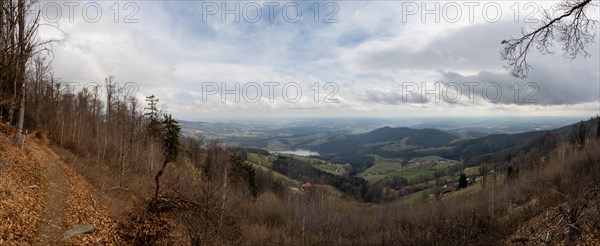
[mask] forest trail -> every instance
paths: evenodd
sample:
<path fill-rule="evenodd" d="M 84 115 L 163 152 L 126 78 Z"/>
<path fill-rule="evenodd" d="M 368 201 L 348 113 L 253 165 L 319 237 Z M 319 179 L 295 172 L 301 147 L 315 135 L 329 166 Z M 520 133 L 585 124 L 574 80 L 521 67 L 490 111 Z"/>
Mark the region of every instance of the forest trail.
<path fill-rule="evenodd" d="M 60 240 L 62 233 L 66 230 L 65 225 L 64 212 L 66 197 L 66 178 L 64 173 L 59 166 L 55 156 L 50 151 L 48 148 L 41 148 L 46 155 L 47 160 L 48 190 L 47 196 L 45 199 L 46 206 L 44 216 L 39 226 L 38 237 L 34 245 L 55 245 L 60 244 Z"/>

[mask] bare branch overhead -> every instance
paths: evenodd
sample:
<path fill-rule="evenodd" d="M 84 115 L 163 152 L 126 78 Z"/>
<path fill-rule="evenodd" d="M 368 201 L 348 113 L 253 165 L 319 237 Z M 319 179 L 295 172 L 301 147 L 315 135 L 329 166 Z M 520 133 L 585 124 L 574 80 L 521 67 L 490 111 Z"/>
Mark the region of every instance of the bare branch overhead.
<path fill-rule="evenodd" d="M 530 50 L 534 46 L 541 54 L 553 54 L 552 48 L 555 42 L 560 43 L 564 58 L 573 59 L 581 55 L 588 58 L 590 55 L 587 49 L 587 45 L 594 42 L 596 31 L 597 20 L 588 15 L 587 11 L 595 5 L 592 0 L 565 0 L 557 5 L 553 13 L 548 10 L 544 10 L 542 24 L 534 30 L 528 32 L 522 29 L 522 36 L 518 38 L 513 38 L 500 42 L 503 46 L 500 53 L 502 59 L 506 61 L 505 68 L 514 76 L 520 78 L 526 78 L 531 68 L 528 62 L 527 57 Z"/>

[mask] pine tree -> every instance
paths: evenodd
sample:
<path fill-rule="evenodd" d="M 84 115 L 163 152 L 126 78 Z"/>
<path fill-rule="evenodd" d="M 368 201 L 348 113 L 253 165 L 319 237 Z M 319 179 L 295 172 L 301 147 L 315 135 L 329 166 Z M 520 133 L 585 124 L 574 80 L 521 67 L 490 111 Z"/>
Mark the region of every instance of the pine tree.
<path fill-rule="evenodd" d="M 238 180 L 242 179 L 246 184 L 253 198 L 256 198 L 258 194 L 258 190 L 255 178 L 256 174 L 254 168 L 251 163 L 245 162 L 246 158 L 243 153 L 237 153 L 231 156 L 232 169 L 231 174 L 233 180 Z"/>
<path fill-rule="evenodd" d="M 596 122 L 597 126 L 596 133 L 596 137 L 600 137 L 600 117 L 596 117 Z"/>
<path fill-rule="evenodd" d="M 575 126 L 571 132 L 571 138 L 570 142 L 578 148 L 580 149 L 584 147 L 587 133 L 587 130 L 585 125 L 583 121 L 582 121 L 576 126 Z"/>
<path fill-rule="evenodd" d="M 178 122 L 169 115 L 165 114 L 164 119 L 162 123 L 164 131 L 162 140 L 163 140 L 164 149 L 165 153 L 165 163 L 173 162 L 176 161 L 180 148 L 179 140 L 179 136 L 181 129 Z"/>
<path fill-rule="evenodd" d="M 463 173 L 462 173 L 459 179 L 458 189 L 466 188 L 468 185 L 468 183 L 466 175 Z"/>
<path fill-rule="evenodd" d="M 164 172 L 166 165 L 172 162 L 176 161 L 179 151 L 180 147 L 179 142 L 179 136 L 181 128 L 176 120 L 170 115 L 165 114 L 164 119 L 162 123 L 162 127 L 164 130 L 162 138 L 165 156 L 162 167 L 158 172 L 155 177 L 156 188 L 153 200 L 151 202 L 151 207 L 157 206 L 160 186 L 160 178 Z"/>
<path fill-rule="evenodd" d="M 148 117 L 149 121 L 148 126 L 148 132 L 150 137 L 156 137 L 158 134 L 159 118 L 158 120 L 159 113 L 157 108 L 157 104 L 160 100 L 153 95 L 146 97 L 146 102 L 148 103 L 148 107 L 144 108 L 144 109 L 149 111 L 145 113 L 144 112 L 144 116 Z"/>

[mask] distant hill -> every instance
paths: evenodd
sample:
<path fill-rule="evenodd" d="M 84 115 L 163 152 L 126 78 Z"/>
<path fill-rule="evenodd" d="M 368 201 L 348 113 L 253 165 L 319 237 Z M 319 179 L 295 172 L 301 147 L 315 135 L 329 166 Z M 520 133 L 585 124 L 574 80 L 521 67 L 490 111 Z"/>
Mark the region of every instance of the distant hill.
<path fill-rule="evenodd" d="M 227 124 L 199 122 L 182 122 L 188 133 L 207 139 L 220 136 L 221 141 L 237 146 L 252 147 L 273 150 L 285 150 L 304 149 L 318 152 L 324 160 L 340 163 L 350 163 L 358 173 L 374 165 L 374 156 L 389 158 L 409 159 L 418 157 L 435 156 L 456 160 L 465 160 L 479 156 L 488 155 L 520 146 L 543 134 L 546 131 L 529 131 L 518 133 L 511 133 L 525 129 L 535 129 L 530 126 L 506 125 L 502 129 L 488 128 L 481 124 L 469 127 L 458 128 L 454 125 L 442 126 L 447 129 L 395 127 L 382 127 L 366 132 L 355 132 L 352 127 L 336 128 L 333 123 L 319 124 L 263 125 L 229 123 Z M 566 134 L 573 125 L 569 125 L 549 131 L 562 134 Z M 420 125 L 424 127 L 429 125 Z M 455 128 L 448 129 L 451 126 Z"/>
<path fill-rule="evenodd" d="M 404 127 L 383 127 L 372 131 L 360 134 L 337 134 L 318 141 L 300 143 L 293 147 L 313 150 L 318 152 L 323 156 L 328 157 L 335 161 L 352 164 L 355 168 L 360 169 L 368 168 L 372 163 L 369 159 L 372 154 L 391 157 L 401 156 L 405 153 L 420 149 L 441 147 L 446 146 L 461 139 L 458 136 L 442 131 L 434 129 L 415 129 Z"/>
<path fill-rule="evenodd" d="M 392 158 L 409 158 L 429 156 L 438 156 L 450 159 L 458 160 L 493 153 L 518 146 L 543 134 L 546 131 L 535 131 L 513 134 L 494 134 L 472 139 L 462 139 L 456 135 L 435 129 L 415 129 L 403 127 L 382 127 L 366 133 L 353 135 L 341 134 L 331 136 L 317 144 L 302 146 L 296 146 L 316 151 L 332 160 L 351 164 L 358 170 L 369 168 L 373 162 L 368 160 L 370 155 L 377 155 Z"/>
<path fill-rule="evenodd" d="M 366 133 L 353 135 L 339 134 L 328 138 L 323 143 L 313 146 L 307 146 L 307 148 L 311 148 L 318 151 L 323 155 L 333 155 L 363 153 L 374 153 L 383 155 L 415 149 L 445 146 L 459 139 L 457 136 L 439 130 L 431 129 L 414 129 L 403 127 L 394 128 L 390 127 L 384 127 Z"/>
<path fill-rule="evenodd" d="M 435 129 L 415 129 L 404 127 L 393 128 L 389 127 L 383 127 L 366 133 L 357 135 L 358 141 L 364 144 L 391 141 L 398 141 L 407 138 L 406 143 L 410 145 L 422 147 L 434 147 L 446 145 L 459 138 L 457 136 Z"/>
<path fill-rule="evenodd" d="M 494 134 L 479 138 L 462 141 L 454 145 L 449 153 L 444 157 L 454 159 L 461 159 L 492 153 L 517 146 L 526 142 L 538 136 L 542 135 L 545 131 L 534 131 L 532 132 L 527 132 L 515 134 Z"/>

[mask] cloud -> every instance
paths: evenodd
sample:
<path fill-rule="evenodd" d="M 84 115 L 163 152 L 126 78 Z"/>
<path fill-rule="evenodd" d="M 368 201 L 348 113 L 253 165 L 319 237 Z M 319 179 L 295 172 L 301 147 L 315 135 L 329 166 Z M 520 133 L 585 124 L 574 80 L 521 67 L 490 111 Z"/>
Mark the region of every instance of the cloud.
<path fill-rule="evenodd" d="M 402 21 L 402 2 L 339 2 L 336 14 L 337 23 L 322 23 L 328 12 L 321 11 L 316 24 L 309 8 L 314 3 L 300 2 L 304 12 L 301 20 L 295 24 L 281 20 L 281 12 L 275 12 L 274 23 L 263 17 L 258 23 L 240 22 L 221 22 L 220 17 L 202 22 L 202 3 L 194 1 L 176 1 L 172 2 L 146 1 L 138 2 L 137 23 L 122 23 L 124 15 L 119 16 L 120 23 L 115 23 L 109 8 L 112 3 L 100 2 L 106 17 L 95 23 L 87 22 L 78 14 L 72 23 L 63 17 L 59 24 L 64 34 L 51 29 L 40 30 L 40 34 L 46 38 L 59 37 L 66 39 L 63 46 L 55 46 L 54 75 L 66 81 L 103 83 L 103 78 L 113 73 L 119 82 L 136 82 L 140 88 L 140 97 L 151 94 L 156 94 L 175 116 L 182 119 L 199 119 L 205 117 L 278 116 L 322 115 L 327 116 L 384 116 L 404 113 L 437 115 L 441 113 L 502 112 L 506 114 L 547 109 L 549 113 L 564 114 L 560 107 L 573 112 L 594 112 L 589 105 L 599 99 L 598 44 L 592 45 L 592 59 L 565 60 L 559 54 L 551 56 L 531 55 L 531 65 L 535 67 L 527 80 L 519 81 L 507 75 L 499 58 L 500 40 L 519 34 L 523 23 L 515 23 L 509 18 L 496 23 L 462 21 L 458 23 L 420 21 L 420 16 L 415 16 L 407 22 Z M 495 103 L 489 103 L 479 97 L 473 102 L 462 100 L 458 103 L 434 102 L 428 97 L 424 104 L 419 97 L 410 97 L 404 102 L 398 85 L 403 82 L 428 83 L 470 81 L 495 82 L 502 86 L 504 98 Z M 291 105 L 282 100 L 280 91 L 276 93 L 276 100 L 272 104 L 267 97 L 257 103 L 223 103 L 219 100 L 202 101 L 202 82 L 224 82 L 230 87 L 232 83 L 267 82 L 272 81 L 283 83 L 296 82 L 303 87 L 303 99 Z M 521 104 L 514 106 L 514 98 L 508 96 L 515 81 L 523 85 L 533 81 L 539 86 L 538 105 Z M 323 98 L 331 92 L 322 86 L 328 82 L 335 82 L 339 89 L 336 94 L 340 102 L 335 104 L 322 103 Z M 314 90 L 310 86 L 319 81 L 319 103 L 314 102 Z"/>
<path fill-rule="evenodd" d="M 553 62 L 541 62 L 541 56 L 540 59 L 531 59 L 534 69 L 526 79 L 517 79 L 504 72 L 497 72 L 483 71 L 473 75 L 463 75 L 459 73 L 451 72 L 441 72 L 441 82 L 445 83 L 452 82 L 476 82 L 480 84 L 480 89 L 487 84 L 494 83 L 498 85 L 501 89 L 503 94 L 501 98 L 497 103 L 508 104 L 525 104 L 534 103 L 544 105 L 558 105 L 573 104 L 595 102 L 599 100 L 600 96 L 600 78 L 597 70 L 594 70 L 594 62 L 587 60 L 583 60 L 563 61 L 557 60 Z M 480 92 L 478 96 L 485 96 L 484 92 Z M 463 90 L 463 95 L 468 91 Z M 554 57 L 548 57 L 549 61 Z M 491 98 L 496 97 L 492 95 Z"/>

